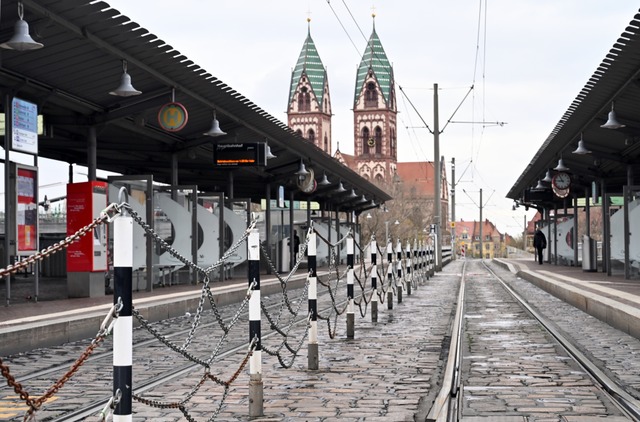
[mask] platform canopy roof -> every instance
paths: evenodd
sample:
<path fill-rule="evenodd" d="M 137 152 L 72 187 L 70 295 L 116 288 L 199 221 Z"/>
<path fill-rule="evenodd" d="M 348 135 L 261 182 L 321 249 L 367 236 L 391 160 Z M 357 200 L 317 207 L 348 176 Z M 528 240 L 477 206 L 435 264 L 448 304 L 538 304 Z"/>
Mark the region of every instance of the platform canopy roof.
<path fill-rule="evenodd" d="M 506 196 L 515 200 L 526 202 L 533 198 L 532 202 L 547 208 L 563 201 L 552 193 L 548 182 L 544 190 L 535 189 L 539 180 L 544 178 L 549 169 L 552 176 L 561 157 L 572 179 L 570 195 L 584 197 L 587 189 L 591 191 L 592 181 L 600 186 L 603 181 L 608 193 L 620 195 L 631 174 L 640 175 L 640 14 L 636 14 L 633 19 L 579 93 Z M 611 129 L 600 127 L 606 123 L 613 106 L 618 122 L 626 126 L 616 129 Z M 587 154 L 574 153 L 581 138 L 586 149 L 592 152 Z"/>
<path fill-rule="evenodd" d="M 0 50 L 0 88 L 5 95 L 4 102 L 12 96 L 36 103 L 45 123 L 45 133 L 39 139 L 38 156 L 88 166 L 88 133 L 94 130 L 97 136 L 96 169 L 128 175 L 153 175 L 154 181 L 170 184 L 172 180 L 172 166 L 177 169 L 178 185 L 197 185 L 201 192 L 229 192 L 229 180 L 233 180 L 234 198 L 251 198 L 254 202 L 266 196 L 266 186 L 270 184 L 274 198 L 278 186 L 282 185 L 299 200 L 311 199 L 341 210 L 358 212 L 391 199 L 388 194 L 293 132 L 283 123 L 157 37 L 104 2 L 91 0 L 23 0 L 24 20 L 29 24 L 31 36 L 45 47 L 30 51 Z M 269 160 L 266 167 L 244 167 L 231 170 L 213 168 L 213 150 L 215 143 L 244 143 L 267 142 L 276 158 Z M 188 110 L 188 123 L 179 132 L 167 132 L 159 126 L 157 115 L 160 107 L 174 99 Z M 301 159 L 308 169 L 313 169 L 319 181 L 325 173 L 332 184 L 305 195 L 296 186 L 296 175 Z M 18 1 L 6 0 L 1 2 L 0 44 L 12 37 L 18 14 Z M 132 85 L 143 94 L 127 97 L 109 95 L 119 85 L 125 60 Z M 227 135 L 214 138 L 202 134 L 211 128 L 214 109 L 221 128 Z M 335 193 L 340 181 L 348 191 L 354 189 L 359 199 Z"/>

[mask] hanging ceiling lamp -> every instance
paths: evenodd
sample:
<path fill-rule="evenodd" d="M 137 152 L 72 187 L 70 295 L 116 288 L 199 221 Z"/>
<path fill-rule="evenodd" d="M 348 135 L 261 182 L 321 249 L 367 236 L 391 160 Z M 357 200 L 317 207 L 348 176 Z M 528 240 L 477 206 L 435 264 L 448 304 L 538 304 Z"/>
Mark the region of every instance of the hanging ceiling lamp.
<path fill-rule="evenodd" d="M 213 110 L 213 116 L 212 125 L 210 129 L 206 132 L 202 134 L 206 136 L 217 137 L 222 135 L 226 135 L 227 133 L 222 131 L 220 128 L 219 122 L 216 117 L 216 110 Z"/>
<path fill-rule="evenodd" d="M 335 191 L 335 192 L 340 193 L 342 193 L 346 191 L 346 190 L 343 185 L 341 181 L 340 180 L 338 187 Z"/>
<path fill-rule="evenodd" d="M 278 157 L 273 154 L 269 145 L 267 144 L 266 154 L 266 158 L 267 160 L 272 159 Z"/>
<path fill-rule="evenodd" d="M 307 170 L 305 165 L 302 160 L 300 160 L 299 169 L 294 174 L 298 176 L 299 178 L 303 178 L 309 174 L 309 173 Z"/>
<path fill-rule="evenodd" d="M 545 190 L 546 188 L 546 187 L 542 182 L 541 180 L 538 180 L 538 182 L 535 188 L 533 189 L 538 190 Z"/>
<path fill-rule="evenodd" d="M 557 165 L 553 170 L 561 172 L 566 172 L 570 170 L 569 168 L 564 165 L 562 157 L 559 160 Z"/>
<path fill-rule="evenodd" d="M 575 154 L 582 155 L 590 154 L 592 151 L 589 150 L 585 147 L 582 132 L 580 135 L 580 139 L 578 143 L 578 147 L 571 153 Z"/>
<path fill-rule="evenodd" d="M 123 73 L 121 77 L 121 81 L 119 86 L 114 90 L 109 92 L 110 95 L 125 97 L 131 96 L 140 95 L 142 92 L 135 89 L 132 85 L 131 80 L 131 76 L 127 72 L 127 64 L 126 60 L 122 60 Z"/>
<path fill-rule="evenodd" d="M 18 2 L 18 13 L 19 19 L 14 26 L 14 35 L 7 41 L 1 44 L 0 45 L 1 48 L 19 51 L 25 51 L 39 49 L 43 47 L 43 44 L 37 42 L 32 39 L 29 33 L 29 27 L 27 22 L 23 20 L 24 11 L 22 2 Z"/>
<path fill-rule="evenodd" d="M 547 169 L 545 177 L 542 180 L 542 182 L 551 183 L 552 181 L 551 171 Z"/>
<path fill-rule="evenodd" d="M 331 183 L 328 179 L 325 172 L 323 172 L 323 176 L 320 182 L 318 182 L 319 187 L 320 186 L 324 186 L 332 184 Z"/>
<path fill-rule="evenodd" d="M 612 101 L 611 110 L 608 115 L 608 119 L 606 123 L 600 126 L 601 128 L 612 129 L 617 129 L 625 127 L 625 125 L 618 122 L 617 119 L 616 114 L 614 110 L 614 104 Z"/>

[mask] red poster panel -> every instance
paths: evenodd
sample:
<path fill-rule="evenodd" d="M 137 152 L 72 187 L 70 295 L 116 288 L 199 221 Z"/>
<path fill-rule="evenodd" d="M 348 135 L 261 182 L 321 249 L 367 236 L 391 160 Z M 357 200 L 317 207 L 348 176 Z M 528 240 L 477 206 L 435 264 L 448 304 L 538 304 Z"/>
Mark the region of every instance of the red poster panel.
<path fill-rule="evenodd" d="M 17 167 L 16 182 L 17 208 L 17 216 L 16 220 L 17 224 L 17 250 L 19 254 L 24 253 L 35 253 L 37 250 L 37 241 L 38 237 L 37 226 L 37 202 L 36 197 L 37 175 L 37 171 L 25 168 Z"/>
<path fill-rule="evenodd" d="M 100 212 L 107 207 L 107 182 L 92 181 L 67 185 L 67 235 L 71 235 L 89 224 L 96 218 L 100 217 Z M 87 234 L 71 244 L 67 250 L 67 272 L 92 272 L 105 271 L 107 267 L 107 251 L 106 246 L 107 238 L 106 225 L 98 225 L 94 229 L 92 234 Z"/>

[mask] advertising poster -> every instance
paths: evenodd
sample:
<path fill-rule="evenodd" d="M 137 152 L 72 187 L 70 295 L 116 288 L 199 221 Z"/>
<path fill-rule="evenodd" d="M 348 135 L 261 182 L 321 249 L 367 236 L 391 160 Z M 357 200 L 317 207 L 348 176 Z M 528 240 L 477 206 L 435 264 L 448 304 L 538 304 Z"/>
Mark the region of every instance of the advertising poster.
<path fill-rule="evenodd" d="M 37 229 L 37 202 L 36 197 L 37 175 L 37 171 L 25 168 L 17 167 L 16 181 L 17 207 L 17 214 L 16 218 L 17 226 L 17 241 L 18 253 L 33 253 L 37 251 L 37 240 L 38 236 Z"/>
<path fill-rule="evenodd" d="M 96 218 L 100 217 L 100 212 L 106 208 L 107 202 L 107 182 L 92 181 L 67 185 L 67 236 L 71 235 L 89 224 Z M 86 235 L 69 245 L 67 252 L 67 272 L 90 272 L 105 271 L 107 267 L 107 234 L 105 225 L 99 225 L 94 228 L 92 233 Z"/>

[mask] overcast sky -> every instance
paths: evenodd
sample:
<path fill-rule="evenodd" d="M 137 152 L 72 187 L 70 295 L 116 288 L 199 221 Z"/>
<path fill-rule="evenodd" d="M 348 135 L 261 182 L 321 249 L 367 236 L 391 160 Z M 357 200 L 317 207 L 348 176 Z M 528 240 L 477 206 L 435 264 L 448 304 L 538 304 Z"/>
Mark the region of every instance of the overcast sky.
<path fill-rule="evenodd" d="M 353 99 L 356 70 L 367 40 L 372 30 L 372 9 L 374 5 L 376 30 L 394 69 L 397 87 L 403 87 L 407 98 L 397 89 L 399 161 L 434 161 L 433 138 L 419 116 L 433 129 L 433 84 L 439 84 L 440 129 L 460 105 L 458 112 L 440 136 L 440 154 L 446 158 L 448 179 L 451 184 L 451 159 L 455 156 L 457 192 L 456 220 L 479 220 L 479 191 L 483 191 L 483 217 L 496 223 L 500 231 L 516 235 L 523 230 L 524 210 L 511 211 L 512 202 L 504 197 L 551 131 L 638 10 L 637 0 L 565 0 L 397 0 L 393 1 L 331 0 L 214 1 L 210 0 L 110 0 L 109 4 L 156 35 L 274 116 L 286 122 L 287 97 L 291 75 L 307 32 L 307 17 L 311 18 L 311 34 L 328 73 L 333 112 L 332 129 L 333 148 L 353 154 Z M 473 84 L 476 88 L 461 102 Z M 409 105 L 410 99 L 420 116 Z"/>

